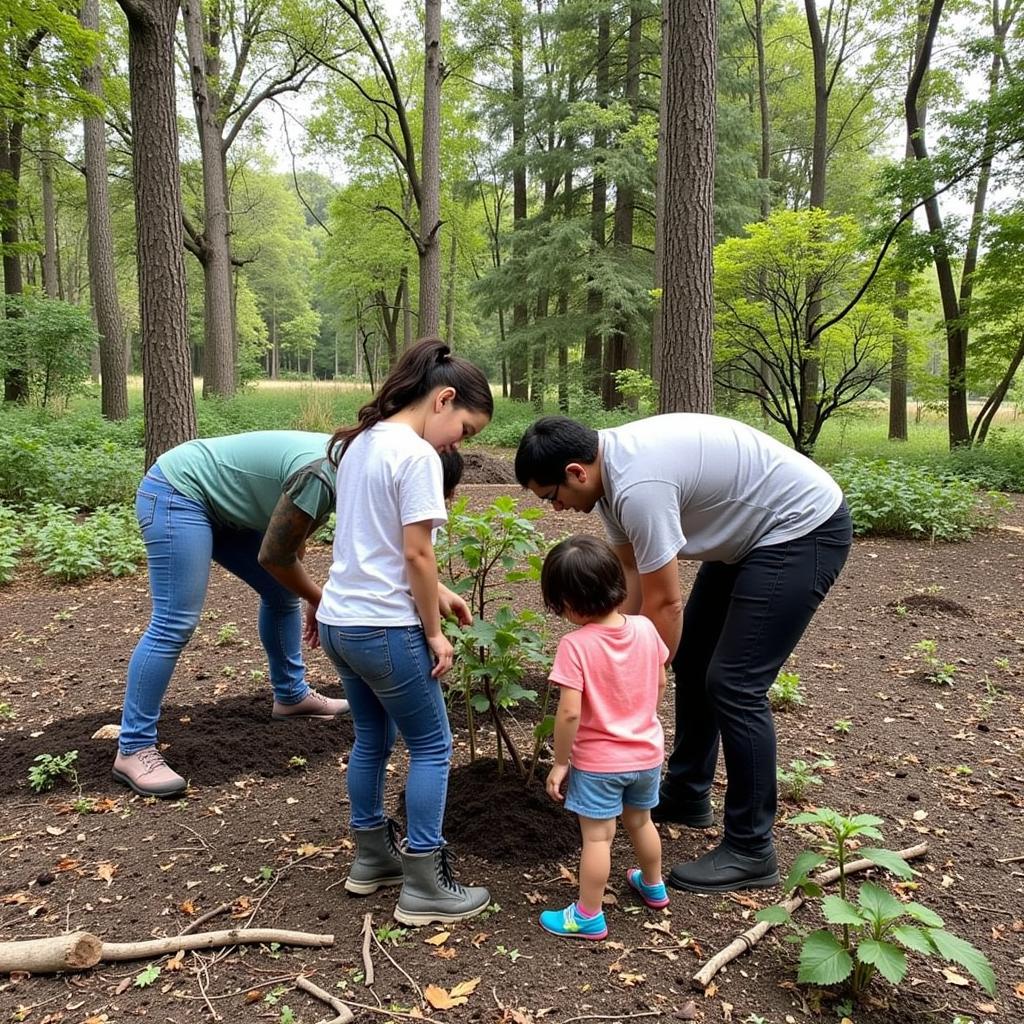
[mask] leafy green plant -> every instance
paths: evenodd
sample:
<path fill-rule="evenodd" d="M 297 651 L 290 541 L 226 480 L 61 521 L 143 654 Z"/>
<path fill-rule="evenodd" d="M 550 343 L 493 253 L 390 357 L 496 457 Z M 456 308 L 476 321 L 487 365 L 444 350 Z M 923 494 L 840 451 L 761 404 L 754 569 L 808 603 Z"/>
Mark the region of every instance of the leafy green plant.
<path fill-rule="evenodd" d="M 290 768 L 300 769 L 304 770 L 307 766 L 308 762 L 306 758 L 301 756 L 292 756 L 289 760 L 288 764 Z"/>
<path fill-rule="evenodd" d="M 43 754 L 37 755 L 28 770 L 28 780 L 31 789 L 38 793 L 50 790 L 62 779 L 77 785 L 78 779 L 75 767 L 78 757 L 78 750 L 71 750 L 59 755 Z"/>
<path fill-rule="evenodd" d="M 797 981 L 822 986 L 847 984 L 853 998 L 861 998 L 877 972 L 896 986 L 907 976 L 907 951 L 927 956 L 935 955 L 964 967 L 990 996 L 995 992 L 995 975 L 988 958 L 971 944 L 945 930 L 941 917 L 918 902 L 902 903 L 881 885 L 865 881 L 854 898 L 846 869 L 854 843 L 865 839 L 881 841 L 881 818 L 867 813 L 848 818 L 827 807 L 790 817 L 788 825 L 811 827 L 819 839 L 818 850 L 807 850 L 798 856 L 783 886 L 788 893 L 800 888 L 807 900 L 818 900 L 827 927 L 808 932 L 796 925 L 786 907 L 778 905 L 758 911 L 757 920 L 793 926 L 801 942 Z M 896 852 L 880 847 L 860 847 L 857 854 L 902 879 L 910 879 L 915 872 Z M 839 894 L 824 895 L 821 888 L 809 875 L 829 860 L 837 861 Z"/>
<path fill-rule="evenodd" d="M 7 506 L 0 505 L 0 585 L 8 583 L 13 579 L 14 574 L 24 542 L 24 537 L 19 514 Z"/>
<path fill-rule="evenodd" d="M 0 701 L 0 721 L 12 721 L 16 716 L 13 706 L 8 701 Z"/>
<path fill-rule="evenodd" d="M 869 460 L 847 459 L 831 467 L 832 474 L 843 489 L 851 510 L 855 533 L 859 535 L 874 534 L 927 538 L 933 541 L 956 541 L 968 539 L 975 531 L 992 527 L 1007 500 L 1001 495 L 979 493 L 972 482 L 938 475 L 925 468 L 894 460 Z"/>
<path fill-rule="evenodd" d="M 913 645 L 913 649 L 925 666 L 925 678 L 936 686 L 952 686 L 957 669 L 955 665 L 944 661 L 938 656 L 936 641 L 929 639 L 923 639 Z"/>
<path fill-rule="evenodd" d="M 69 582 L 105 573 L 116 577 L 132 573 L 145 558 L 145 551 L 134 514 L 129 506 L 102 507 L 83 519 L 79 517 L 76 510 L 53 504 L 43 504 L 35 507 L 26 524 L 26 538 L 33 551 L 33 557 L 45 574 Z"/>
<path fill-rule="evenodd" d="M 790 761 L 788 770 L 777 766 L 777 778 L 780 788 L 785 796 L 797 803 L 802 803 L 808 788 L 812 785 L 822 785 L 822 778 L 814 772 L 820 769 L 834 767 L 834 762 L 829 759 L 823 759 L 816 761 L 812 764 L 800 759 L 795 759 Z"/>
<path fill-rule="evenodd" d="M 400 945 L 408 935 L 409 930 L 399 926 L 386 923 L 379 925 L 375 930 L 376 939 L 383 944 Z"/>
<path fill-rule="evenodd" d="M 845 719 L 837 719 L 833 724 L 833 731 L 842 735 L 848 734 L 851 730 L 853 724 L 851 720 Z"/>
<path fill-rule="evenodd" d="M 803 704 L 804 698 L 801 688 L 800 676 L 797 672 L 780 671 L 776 679 L 771 685 L 768 692 L 769 703 L 776 710 L 785 710 Z"/>
<path fill-rule="evenodd" d="M 445 628 L 456 649 L 456 672 L 448 691 L 450 698 L 462 701 L 467 719 L 471 762 L 477 759 L 476 716 L 488 714 L 494 726 L 499 774 L 503 771 L 506 751 L 518 775 L 531 778 L 543 738 L 551 687 L 545 687 L 541 727 L 535 732 L 533 756 L 529 770 L 506 724 L 504 712 L 524 702 L 536 702 L 538 693 L 521 685 L 530 667 L 546 671 L 551 661 L 544 648 L 543 618 L 530 610 L 515 611 L 509 604 L 500 604 L 489 622 L 489 609 L 508 595 L 501 587 L 518 582 L 539 579 L 543 554 L 548 544 L 534 523 L 543 513 L 537 508 L 520 509 L 512 497 L 500 497 L 481 512 L 470 512 L 465 498 L 454 502 L 447 526 L 438 540 L 439 563 L 447 566 L 454 590 L 465 597 L 475 617 L 468 627 L 449 621 Z"/>
<path fill-rule="evenodd" d="M 161 973 L 161 968 L 153 964 L 150 964 L 134 978 L 134 983 L 135 987 L 144 988 L 152 984 L 157 980 Z"/>
<path fill-rule="evenodd" d="M 239 642 L 239 628 L 235 622 L 228 622 L 218 629 L 214 642 L 215 646 L 230 646 Z"/>

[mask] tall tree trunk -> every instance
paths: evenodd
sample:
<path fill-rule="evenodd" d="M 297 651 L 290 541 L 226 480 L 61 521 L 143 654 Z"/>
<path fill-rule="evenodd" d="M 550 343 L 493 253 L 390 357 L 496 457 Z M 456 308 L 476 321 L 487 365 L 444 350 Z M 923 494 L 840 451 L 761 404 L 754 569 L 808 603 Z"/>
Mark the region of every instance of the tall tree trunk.
<path fill-rule="evenodd" d="M 958 296 L 941 212 L 935 192 L 933 175 L 928 170 L 921 189 L 930 197 L 923 202 L 931 238 L 932 251 L 942 304 L 947 342 L 948 381 L 947 387 L 949 444 L 951 448 L 970 444 L 970 434 L 967 411 L 967 393 L 965 380 L 967 331 L 961 320 Z M 934 0 L 929 12 L 923 43 L 904 98 L 904 115 L 915 158 L 927 168 L 929 158 L 923 126 L 918 117 L 918 97 L 928 70 L 935 37 L 943 10 L 944 0 Z"/>
<path fill-rule="evenodd" d="M 588 286 L 586 304 L 588 323 L 583 356 L 583 382 L 586 390 L 599 396 L 602 392 L 603 350 L 603 333 L 597 324 L 604 305 L 604 297 L 601 288 Z M 605 243 L 605 220 L 607 212 L 607 182 L 604 171 L 604 153 L 608 145 L 608 133 L 602 126 L 594 130 L 595 158 L 593 168 L 591 219 L 592 260 L 602 260 Z M 598 12 L 595 98 L 600 108 L 607 108 L 609 97 L 610 31 L 610 16 L 606 7 Z"/>
<path fill-rule="evenodd" d="M 440 110 L 442 75 L 440 52 L 441 22 L 441 0 L 425 0 L 425 53 L 421 181 L 422 189 L 420 211 L 420 275 L 418 332 L 420 337 L 435 336 L 439 333 L 441 301 L 440 194 Z"/>
<path fill-rule="evenodd" d="M 118 0 L 129 25 L 129 76 L 133 137 L 133 158 L 144 395 L 146 467 L 167 449 L 196 436 L 196 413 L 188 342 L 175 85 L 175 36 L 178 0 Z"/>
<path fill-rule="evenodd" d="M 201 0 L 182 0 L 181 7 L 187 45 L 192 95 L 201 153 L 203 188 L 203 231 L 194 241 L 204 278 L 203 396 L 231 396 L 236 390 L 228 186 L 221 125 L 220 98 L 217 84 L 221 75 L 219 9 L 218 0 L 212 0 L 207 26 Z"/>
<path fill-rule="evenodd" d="M 564 416 L 570 412 L 568 356 L 569 342 L 566 324 L 568 313 L 569 297 L 568 288 L 564 287 L 559 292 L 557 304 L 557 315 L 559 322 L 557 333 L 558 359 L 558 409 Z M 564 207 L 564 216 L 567 222 L 571 222 L 574 212 L 573 173 L 571 165 L 565 170 L 563 203 Z"/>
<path fill-rule="evenodd" d="M 12 115 L 0 108 L 0 196 L 0 242 L 3 246 L 5 316 L 19 316 L 18 304 L 9 300 L 22 296 L 23 290 L 22 266 L 18 248 L 20 239 L 18 226 L 20 181 L 24 133 L 24 99 L 29 62 L 45 36 L 45 30 L 40 30 L 28 39 L 16 38 L 4 45 L 9 49 L 12 65 L 12 78 L 9 101 Z M 26 353 L 23 361 L 5 370 L 4 402 L 25 402 L 29 398 Z"/>
<path fill-rule="evenodd" d="M 410 348 L 414 341 L 414 333 L 412 320 L 411 299 L 409 280 L 409 271 L 407 266 L 402 266 L 400 274 L 400 279 L 395 312 L 396 324 L 400 310 L 403 332 L 403 350 Z M 397 353 L 392 357 L 389 347 L 389 366 L 392 366 L 397 358 Z"/>
<path fill-rule="evenodd" d="M 714 241 L 713 210 L 716 110 L 717 3 L 698 0 L 665 0 L 663 53 L 664 195 L 661 207 L 664 254 L 661 333 L 662 345 L 660 404 L 661 412 L 713 412 L 713 378 L 712 355 L 713 315 L 712 257 Z"/>
<path fill-rule="evenodd" d="M 625 369 L 636 369 L 638 365 L 638 346 L 626 319 L 620 317 L 621 327 L 610 334 L 606 347 L 606 371 L 603 383 L 603 405 L 610 409 L 622 403 L 634 411 L 637 407 L 636 397 L 624 398 L 618 390 L 615 381 L 615 372 Z M 643 9 L 634 3 L 630 11 L 630 25 L 628 37 L 624 97 L 630 111 L 631 122 L 635 125 L 639 114 L 640 73 Z M 631 259 L 634 233 L 635 190 L 629 181 L 620 181 L 616 187 L 616 201 L 614 215 L 613 238 L 618 261 L 624 266 Z"/>
<path fill-rule="evenodd" d="M 451 347 L 454 337 L 455 307 L 457 273 L 457 239 L 453 230 L 450 248 L 448 286 L 446 292 L 445 331 L 445 340 Z"/>
<path fill-rule="evenodd" d="M 518 240 L 521 249 L 521 240 L 515 236 L 525 225 L 527 213 L 527 180 L 525 124 L 525 87 L 523 23 L 523 12 L 520 0 L 515 0 L 511 18 L 512 54 L 512 96 L 513 102 L 512 125 L 513 164 L 513 250 L 515 255 L 521 257 L 521 253 L 516 251 Z M 518 296 L 514 303 L 508 360 L 509 376 L 509 397 L 515 401 L 528 401 L 528 351 L 523 334 L 528 323 L 528 307 L 525 296 Z"/>
<path fill-rule="evenodd" d="M 88 238 L 89 287 L 97 330 L 100 336 L 99 361 L 101 380 L 101 413 L 107 420 L 121 420 L 128 416 L 126 369 L 126 343 L 118 297 L 113 249 L 104 118 L 99 114 L 86 114 L 83 121 L 83 130 Z M 103 96 L 101 61 L 97 60 L 83 72 L 82 83 L 85 90 L 101 101 Z M 99 0 L 83 0 L 80 19 L 82 26 L 93 31 L 99 31 Z"/>
<path fill-rule="evenodd" d="M 53 162 L 49 147 L 49 139 L 44 135 L 41 141 L 41 151 L 39 159 L 39 169 L 41 184 L 43 220 L 44 226 L 44 248 L 42 256 L 42 282 L 44 292 L 49 299 L 58 299 L 61 291 L 58 268 L 57 239 L 57 219 L 56 202 L 53 184 Z"/>

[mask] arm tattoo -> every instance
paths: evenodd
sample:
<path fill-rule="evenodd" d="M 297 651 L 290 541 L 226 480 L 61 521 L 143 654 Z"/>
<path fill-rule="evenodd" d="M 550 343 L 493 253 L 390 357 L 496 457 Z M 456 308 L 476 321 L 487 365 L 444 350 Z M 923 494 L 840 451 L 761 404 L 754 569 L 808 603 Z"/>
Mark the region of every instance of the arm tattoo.
<path fill-rule="evenodd" d="M 272 565 L 285 567 L 293 565 L 298 559 L 299 552 L 315 524 L 309 516 L 295 505 L 287 495 L 282 495 L 275 508 L 264 535 L 261 547 L 261 555 L 264 561 Z"/>

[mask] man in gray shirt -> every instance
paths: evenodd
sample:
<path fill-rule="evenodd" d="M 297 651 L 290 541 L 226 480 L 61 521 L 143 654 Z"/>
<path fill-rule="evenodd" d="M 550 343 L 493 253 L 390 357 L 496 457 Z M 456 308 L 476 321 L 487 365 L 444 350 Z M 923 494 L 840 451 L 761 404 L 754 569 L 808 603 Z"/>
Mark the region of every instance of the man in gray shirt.
<path fill-rule="evenodd" d="M 676 681 L 675 741 L 654 819 L 701 828 L 713 824 L 710 796 L 721 738 L 727 772 L 723 843 L 708 855 L 673 867 L 668 882 L 681 889 L 709 892 L 772 886 L 780 879 L 771 835 L 777 804 L 775 735 L 767 691 L 846 561 L 853 533 L 839 485 L 815 463 L 756 429 L 727 418 L 696 414 L 673 414 L 653 417 L 599 432 L 565 417 L 543 417 L 526 430 L 514 464 L 518 481 L 557 510 L 597 511 L 627 575 L 628 597 L 623 612 L 648 615 L 670 650 Z M 680 588 L 677 557 L 703 562 L 684 610 Z"/>

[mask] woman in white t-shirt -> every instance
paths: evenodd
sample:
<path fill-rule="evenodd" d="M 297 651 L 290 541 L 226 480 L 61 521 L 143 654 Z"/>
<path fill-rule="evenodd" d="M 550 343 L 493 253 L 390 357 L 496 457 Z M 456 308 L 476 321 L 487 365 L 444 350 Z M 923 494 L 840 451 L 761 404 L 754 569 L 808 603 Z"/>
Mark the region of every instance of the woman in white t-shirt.
<path fill-rule="evenodd" d="M 489 424 L 494 403 L 486 377 L 474 364 L 454 356 L 440 339 L 423 339 L 404 353 L 373 400 L 360 409 L 357 426 L 336 430 L 328 451 L 337 468 L 337 521 L 331 570 L 317 611 L 321 644 L 343 681 L 355 727 L 355 740 L 346 773 L 357 855 L 344 886 L 352 893 L 367 894 L 382 886 L 402 884 L 394 917 L 409 925 L 457 921 L 482 912 L 491 899 L 486 888 L 459 886 L 450 870 L 442 832 L 452 740 L 439 678 L 452 666 L 452 646 L 441 630 L 442 612 L 452 610 L 466 619 L 469 610 L 440 587 L 432 541 L 434 529 L 446 520 L 439 452 L 448 451 Z M 387 763 L 398 731 L 403 735 L 410 761 L 406 788 L 407 838 L 398 844 L 383 804 Z"/>

